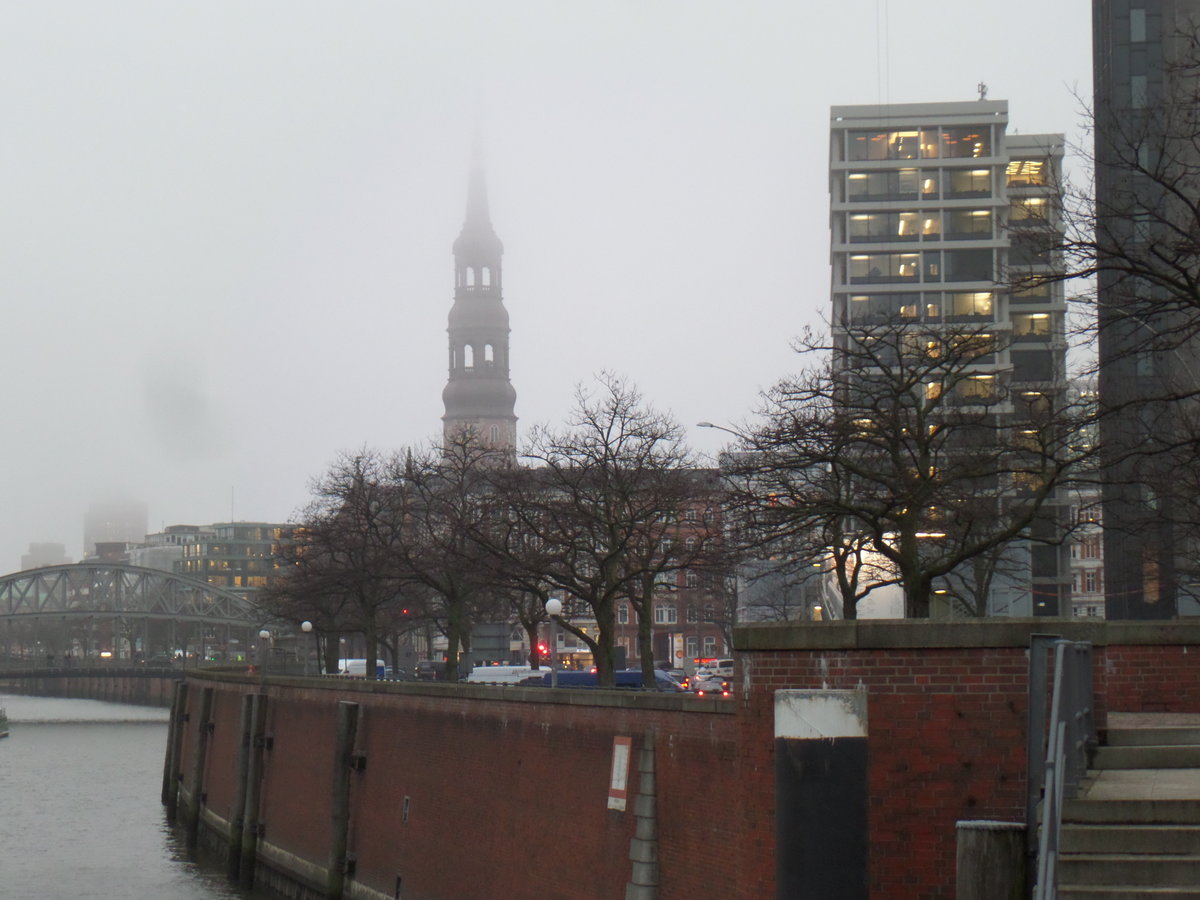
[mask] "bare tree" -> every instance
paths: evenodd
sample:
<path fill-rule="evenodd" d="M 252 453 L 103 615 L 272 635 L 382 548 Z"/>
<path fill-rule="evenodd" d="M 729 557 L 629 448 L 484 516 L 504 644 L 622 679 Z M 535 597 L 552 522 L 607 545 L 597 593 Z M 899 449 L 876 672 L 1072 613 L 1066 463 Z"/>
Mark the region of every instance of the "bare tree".
<path fill-rule="evenodd" d="M 616 375 L 603 373 L 594 389 L 577 389 L 576 406 L 565 429 L 538 428 L 532 434 L 526 456 L 535 466 L 509 473 L 501 488 L 506 501 L 505 532 L 492 545 L 508 566 L 517 570 L 527 590 L 536 595 L 562 594 L 567 602 L 583 602 L 596 623 L 597 633 L 586 632 L 563 618 L 562 626 L 582 640 L 592 652 L 602 684 L 612 685 L 616 602 L 622 598 L 645 604 L 657 577 L 679 565 L 664 542 L 689 491 L 688 474 L 694 465 L 677 422 L 647 405 L 638 390 Z M 646 608 L 638 620 L 652 621 Z"/>
<path fill-rule="evenodd" d="M 406 583 L 423 586 L 434 603 L 426 612 L 445 633 L 448 642 L 447 679 L 457 681 L 460 649 L 469 653 L 473 623 L 490 614 L 494 618 L 506 606 L 502 588 L 497 590 L 480 540 L 496 507 L 490 481 L 495 470 L 508 466 L 509 456 L 485 446 L 468 431 L 447 439 L 442 446 L 422 452 L 409 452 L 395 459 L 388 476 L 395 493 L 403 497 L 406 517 L 404 536 L 395 553 Z"/>
<path fill-rule="evenodd" d="M 340 455 L 327 472 L 312 484 L 313 499 L 303 512 L 293 543 L 283 550 L 285 574 L 263 598 L 263 603 L 277 614 L 294 621 L 309 619 L 325 642 L 325 671 L 336 670 L 339 650 L 338 635 L 342 630 L 362 633 L 366 646 L 367 678 L 375 678 L 380 636 L 392 608 L 399 602 L 403 580 L 396 564 L 397 549 L 402 543 L 405 524 L 404 509 L 386 477 L 393 464 L 389 458 L 371 449 Z"/>
<path fill-rule="evenodd" d="M 1070 439 L 1070 412 L 1060 398 L 1038 397 L 1029 402 L 1007 390 L 1002 374 L 985 364 L 1004 347 L 999 337 L 987 330 L 897 320 L 840 329 L 833 343 L 809 333 L 797 346 L 809 364 L 800 376 L 782 381 L 767 395 L 761 423 L 746 432 L 733 482 L 742 485 L 741 516 L 760 543 L 786 542 L 823 556 L 837 577 L 845 617 L 854 618 L 856 605 L 876 583 L 898 583 L 904 590 L 906 616 L 927 617 L 936 582 L 963 565 L 1018 540 L 1061 541 L 1051 502 L 1079 459 Z"/>

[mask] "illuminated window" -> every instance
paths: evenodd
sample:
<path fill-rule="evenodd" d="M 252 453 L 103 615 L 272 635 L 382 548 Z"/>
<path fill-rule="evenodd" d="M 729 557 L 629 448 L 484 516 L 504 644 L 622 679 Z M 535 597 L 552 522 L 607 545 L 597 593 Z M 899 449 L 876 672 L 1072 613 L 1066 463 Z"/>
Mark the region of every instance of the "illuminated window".
<path fill-rule="evenodd" d="M 1049 206 L 1048 198 L 1042 197 L 1026 197 L 1024 198 L 1014 198 L 1010 205 L 1009 222 L 1045 221 Z"/>
<path fill-rule="evenodd" d="M 994 396 L 995 386 L 995 376 L 988 374 L 971 375 L 958 384 L 958 395 L 966 399 L 989 399 Z"/>
<path fill-rule="evenodd" d="M 947 213 L 946 239 L 951 240 L 973 240 L 988 239 L 992 237 L 993 229 L 993 218 L 991 210 L 952 210 Z"/>
<path fill-rule="evenodd" d="M 1014 337 L 1044 337 L 1050 334 L 1051 319 L 1049 313 L 1014 313 L 1012 316 Z"/>
<path fill-rule="evenodd" d="M 1022 160 L 1011 160 L 1006 167 L 1006 177 L 1008 186 L 1012 187 L 1035 186 L 1043 186 L 1048 183 L 1046 165 L 1044 159 L 1024 159 Z"/>
<path fill-rule="evenodd" d="M 878 254 L 854 254 L 849 257 L 849 277 L 851 283 L 884 283 L 916 280 L 919 275 L 919 267 L 920 255 L 916 253 L 880 253 Z"/>
<path fill-rule="evenodd" d="M 991 169 L 953 169 L 946 172 L 947 184 L 947 195 L 960 197 L 987 196 L 991 195 Z"/>
<path fill-rule="evenodd" d="M 959 335 L 952 338 L 951 343 L 956 353 L 960 356 L 967 359 L 975 359 L 990 354 L 994 349 L 994 342 L 991 334 L 974 334 L 970 335 Z M 977 376 L 981 378 L 992 376 Z"/>
<path fill-rule="evenodd" d="M 919 184 L 918 169 L 899 169 L 895 170 L 864 172 L 850 172 L 847 177 L 847 199 L 852 202 L 891 200 L 914 200 L 918 198 Z"/>
<path fill-rule="evenodd" d="M 946 128 L 942 132 L 942 156 L 946 158 L 978 158 L 990 155 L 990 136 L 988 127 L 967 126 Z"/>

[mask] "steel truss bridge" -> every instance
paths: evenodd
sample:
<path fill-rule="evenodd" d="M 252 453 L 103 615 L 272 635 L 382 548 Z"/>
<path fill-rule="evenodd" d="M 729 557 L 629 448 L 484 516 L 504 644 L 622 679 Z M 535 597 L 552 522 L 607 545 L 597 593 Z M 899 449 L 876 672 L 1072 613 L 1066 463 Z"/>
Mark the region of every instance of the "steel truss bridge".
<path fill-rule="evenodd" d="M 218 646 L 228 659 L 232 646 L 249 649 L 265 620 L 265 614 L 242 595 L 164 571 L 117 563 L 81 563 L 32 569 L 0 577 L 0 649 L 8 656 L 81 653 L 85 656 L 107 652 L 118 658 L 175 654 L 180 649 Z"/>

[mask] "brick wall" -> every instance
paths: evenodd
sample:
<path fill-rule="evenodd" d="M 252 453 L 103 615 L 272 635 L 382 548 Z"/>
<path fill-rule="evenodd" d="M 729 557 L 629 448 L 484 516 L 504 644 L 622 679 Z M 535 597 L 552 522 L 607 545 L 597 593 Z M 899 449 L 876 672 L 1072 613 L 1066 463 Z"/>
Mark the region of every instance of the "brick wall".
<path fill-rule="evenodd" d="M 445 685 L 375 685 L 328 679 L 268 683 L 270 748 L 265 768 L 260 819 L 271 848 L 323 866 L 328 862 L 336 705 L 342 699 L 361 703 L 357 749 L 366 755 L 366 769 L 352 777 L 349 849 L 356 859 L 358 881 L 385 896 L 393 896 L 399 876 L 405 897 L 534 896 L 540 898 L 623 897 L 631 871 L 629 849 L 635 826 L 632 800 L 624 813 L 606 809 L 614 735 L 632 736 L 635 754 L 630 773 L 630 795 L 639 790 L 636 755 L 648 730 L 655 731 L 659 854 L 664 900 L 709 895 L 736 896 L 729 803 L 738 795 L 732 703 L 694 698 L 631 694 L 603 698 L 592 692 L 559 692 L 563 702 L 551 702 L 548 690 Z M 234 768 L 241 693 L 258 689 L 254 681 L 224 674 L 191 677 L 188 702 L 194 718 L 186 727 L 182 771 L 189 774 L 196 747 L 201 690 L 216 688 L 205 784 L 208 810 L 225 821 L 233 819 Z M 410 802 L 407 823 L 403 818 L 405 798 Z"/>
<path fill-rule="evenodd" d="M 774 897 L 773 694 L 778 689 L 865 689 L 868 695 L 870 896 L 888 900 L 929 900 L 954 897 L 956 822 L 973 818 L 1022 822 L 1025 804 L 1028 654 L 1031 633 L 1051 633 L 1094 643 L 1093 671 L 1100 727 L 1108 710 L 1200 711 L 1200 624 L 1137 624 L 1038 619 L 952 622 L 869 622 L 746 628 L 737 633 L 740 697 L 738 745 L 744 771 L 755 770 L 763 775 L 746 781 L 754 793 L 742 815 L 747 832 L 740 859 L 744 880 L 754 888 L 742 897 Z"/>
<path fill-rule="evenodd" d="M 366 770 L 352 777 L 350 843 L 360 883 L 389 898 L 402 877 L 404 896 L 428 900 L 473 896 L 624 898 L 634 814 L 605 808 L 614 735 L 631 736 L 636 754 L 648 729 L 656 732 L 660 900 L 716 896 L 733 900 L 762 900 L 775 895 L 774 691 L 781 689 L 864 689 L 868 698 L 870 896 L 884 900 L 948 899 L 954 894 L 956 822 L 965 819 L 1022 820 L 1024 807 L 1028 648 L 1030 634 L 1050 632 L 1093 643 L 1099 725 L 1108 710 L 1200 711 L 1200 624 L 1084 622 L 1042 619 L 956 622 L 870 622 L 748 627 L 736 631 L 735 701 L 681 697 L 452 685 L 387 685 L 329 679 L 273 679 L 269 683 L 271 749 L 267 755 L 262 814 L 269 845 L 321 867 L 328 862 L 336 705 L 342 698 L 362 704 L 358 749 L 366 753 Z M 196 711 L 204 686 L 217 689 L 205 784 L 211 813 L 228 819 L 240 693 L 259 689 L 256 680 L 228 673 L 190 676 L 189 708 Z M 198 722 L 188 723 L 182 770 L 189 773 Z M 629 790 L 638 790 L 635 759 Z"/>

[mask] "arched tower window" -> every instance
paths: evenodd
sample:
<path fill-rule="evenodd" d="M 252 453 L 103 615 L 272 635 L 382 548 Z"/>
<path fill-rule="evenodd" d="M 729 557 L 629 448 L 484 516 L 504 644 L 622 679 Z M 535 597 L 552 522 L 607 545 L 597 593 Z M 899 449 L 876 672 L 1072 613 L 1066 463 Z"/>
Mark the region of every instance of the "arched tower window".
<path fill-rule="evenodd" d="M 499 432 L 500 434 L 499 426 L 494 424 L 490 426 L 490 442 L 493 446 L 499 443 Z"/>
<path fill-rule="evenodd" d="M 451 370 L 456 369 L 458 364 L 458 353 L 457 348 L 452 346 L 450 349 L 450 359 L 449 361 Z"/>
<path fill-rule="evenodd" d="M 493 345 L 491 344 L 486 344 L 484 350 L 484 363 L 489 366 L 495 363 Z"/>
<path fill-rule="evenodd" d="M 463 349 L 464 361 L 464 368 L 470 369 L 474 367 L 474 349 L 472 345 L 466 344 Z"/>
<path fill-rule="evenodd" d="M 466 284 L 468 288 L 473 288 L 475 284 L 475 271 L 473 267 L 468 267 L 466 270 Z"/>
<path fill-rule="evenodd" d="M 483 287 L 489 287 L 491 283 L 491 268 L 486 266 L 481 269 L 482 277 L 481 283 Z"/>

